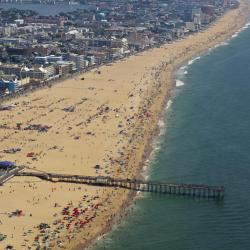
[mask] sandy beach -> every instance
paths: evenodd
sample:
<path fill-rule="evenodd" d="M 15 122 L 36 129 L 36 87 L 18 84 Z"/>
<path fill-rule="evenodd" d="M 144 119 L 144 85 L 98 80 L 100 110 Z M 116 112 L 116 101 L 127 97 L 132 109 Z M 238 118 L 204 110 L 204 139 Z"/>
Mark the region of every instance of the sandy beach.
<path fill-rule="evenodd" d="M 157 125 L 164 106 L 171 95 L 171 91 L 175 86 L 174 73 L 180 65 L 199 54 L 230 37 L 246 23 L 249 12 L 249 1 L 242 0 L 239 8 L 228 12 L 204 31 L 189 36 L 183 39 L 141 53 L 62 82 L 51 87 L 41 89 L 4 103 L 13 106 L 11 110 L 0 111 L 1 117 L 0 142 L 0 160 L 12 161 L 19 165 L 27 165 L 27 170 L 71 174 L 89 175 L 93 176 L 97 175 L 128 178 L 139 176 L 144 162 L 151 150 L 150 143 L 153 137 L 157 135 L 158 127 Z M 130 192 L 126 190 L 62 183 L 52 183 L 29 177 L 15 177 L 0 188 L 0 233 L 7 235 L 6 239 L 0 242 L 0 250 L 10 243 L 16 249 L 35 249 L 39 246 L 46 246 L 52 249 L 82 249 L 91 243 L 101 234 L 109 230 L 112 226 L 114 221 L 121 217 L 131 196 Z M 10 149 L 19 149 L 16 153 L 10 153 Z"/>

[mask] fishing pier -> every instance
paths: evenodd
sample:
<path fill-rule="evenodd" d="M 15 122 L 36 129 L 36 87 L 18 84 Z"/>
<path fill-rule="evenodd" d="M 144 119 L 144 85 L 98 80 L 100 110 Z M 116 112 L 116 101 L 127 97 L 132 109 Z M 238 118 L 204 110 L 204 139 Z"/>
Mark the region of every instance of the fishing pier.
<path fill-rule="evenodd" d="M 210 186 L 206 185 L 186 184 L 178 184 L 161 182 L 147 181 L 135 179 L 126 179 L 114 178 L 103 176 L 94 176 L 72 175 L 61 174 L 38 172 L 24 172 L 20 171 L 16 173 L 16 176 L 26 176 L 37 177 L 41 179 L 53 182 L 66 182 L 71 183 L 92 185 L 97 186 L 112 187 L 128 189 L 136 191 L 146 192 L 153 193 L 175 195 L 182 196 L 203 198 L 221 200 L 224 198 L 224 193 L 225 191 L 223 186 Z"/>

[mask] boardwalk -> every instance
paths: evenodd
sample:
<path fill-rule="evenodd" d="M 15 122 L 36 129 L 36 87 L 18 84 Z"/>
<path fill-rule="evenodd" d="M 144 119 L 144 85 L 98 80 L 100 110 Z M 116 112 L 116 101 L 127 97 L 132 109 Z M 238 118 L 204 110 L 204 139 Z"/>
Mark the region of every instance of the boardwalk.
<path fill-rule="evenodd" d="M 205 185 L 185 184 L 178 184 L 159 182 L 148 181 L 133 179 L 118 179 L 109 177 L 99 176 L 94 177 L 94 176 L 69 175 L 63 174 L 46 173 L 28 172 L 18 172 L 17 175 L 20 176 L 32 176 L 40 178 L 48 181 L 57 182 L 65 182 L 91 185 L 111 187 L 116 187 L 134 190 L 137 191 L 156 193 L 163 194 L 170 194 L 184 196 L 205 198 L 218 199 L 224 199 L 224 186 L 209 186 Z"/>

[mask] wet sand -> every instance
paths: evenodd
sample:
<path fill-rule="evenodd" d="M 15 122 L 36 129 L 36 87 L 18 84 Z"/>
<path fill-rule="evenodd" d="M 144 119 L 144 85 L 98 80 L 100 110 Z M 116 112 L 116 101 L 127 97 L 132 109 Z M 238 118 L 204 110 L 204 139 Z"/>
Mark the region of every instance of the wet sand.
<path fill-rule="evenodd" d="M 230 11 L 212 25 L 205 31 L 189 36 L 184 39 L 127 58 L 108 66 L 103 66 L 97 70 L 93 70 L 81 76 L 67 80 L 50 88 L 46 88 L 5 103 L 14 105 L 11 111 L 1 111 L 0 148 L 0 160 L 8 160 L 28 166 L 32 170 L 85 175 L 106 175 L 125 178 L 139 176 L 144 162 L 151 150 L 150 145 L 151 140 L 157 133 L 157 126 L 162 110 L 168 99 L 174 86 L 173 75 L 176 69 L 183 63 L 198 54 L 231 36 L 236 31 L 245 24 L 248 11 L 248 4 L 243 0 L 239 9 Z M 62 183 L 50 183 L 27 177 L 16 177 L 0 188 L 0 233 L 8 235 L 6 239 L 0 242 L 1 250 L 8 244 L 13 245 L 17 249 L 34 249 L 38 244 L 51 246 L 55 249 L 78 249 L 88 245 L 102 233 L 109 230 L 112 226 L 115 220 L 119 219 L 126 207 L 129 199 L 129 191 Z M 42 222 L 48 224 L 50 228 L 39 229 L 37 226 Z M 21 150 L 13 154 L 3 152 L 13 148 Z M 18 215 L 12 213 L 18 208 L 23 211 Z"/>

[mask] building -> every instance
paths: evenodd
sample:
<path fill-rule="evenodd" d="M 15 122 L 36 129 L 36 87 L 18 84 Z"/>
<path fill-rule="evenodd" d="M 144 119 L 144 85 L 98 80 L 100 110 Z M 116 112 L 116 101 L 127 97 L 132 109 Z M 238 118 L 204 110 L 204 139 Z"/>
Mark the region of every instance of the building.
<path fill-rule="evenodd" d="M 80 70 L 86 67 L 87 65 L 85 58 L 85 56 L 84 55 L 70 54 L 69 55 L 69 61 L 70 61 L 74 62 L 77 70 Z"/>
<path fill-rule="evenodd" d="M 196 24 L 195 26 L 194 22 L 186 22 L 185 25 L 186 25 L 186 29 L 191 32 L 195 32 L 196 30 Z"/>
<path fill-rule="evenodd" d="M 135 50 L 139 50 L 144 49 L 149 46 L 150 46 L 151 42 L 147 35 L 143 34 L 144 33 L 135 32 L 131 32 L 128 36 L 127 40 L 128 40 L 129 49 L 130 48 Z"/>
<path fill-rule="evenodd" d="M 74 68 L 75 68 L 75 64 L 73 62 L 65 61 L 60 61 L 55 65 L 56 75 L 62 76 L 72 73 Z"/>
<path fill-rule="evenodd" d="M 51 51 L 53 49 L 48 46 L 35 46 L 37 47 L 29 46 L 15 46 L 17 47 L 11 46 L 13 47 L 7 47 L 6 50 L 9 55 L 20 55 L 24 56 L 29 57 L 35 54 L 38 54 L 42 56 L 47 56 Z M 0 42 L 1 44 L 1 40 Z"/>
<path fill-rule="evenodd" d="M 212 5 L 204 5 L 201 7 L 202 13 L 212 16 L 215 14 L 215 7 Z"/>
<path fill-rule="evenodd" d="M 51 63 L 51 64 L 55 63 L 59 61 L 62 61 L 62 56 L 48 55 L 50 56 L 39 56 L 35 57 L 34 61 L 36 64 L 43 65 Z"/>
<path fill-rule="evenodd" d="M 4 92 L 9 91 L 11 93 L 16 92 L 18 88 L 18 83 L 14 81 L 10 81 L 0 80 L 0 95 L 6 93 Z"/>
<path fill-rule="evenodd" d="M 18 77 L 20 77 L 21 76 L 22 68 L 21 66 L 13 64 L 1 64 L 0 67 L 0 71 L 1 71 L 6 75 L 14 75 Z"/>
<path fill-rule="evenodd" d="M 25 42 L 27 41 L 21 38 L 16 38 L 2 37 L 4 38 L 0 38 L 0 44 L 7 46 L 8 45 L 12 45 L 16 46 L 19 45 L 27 43 Z"/>
<path fill-rule="evenodd" d="M 56 71 L 54 65 L 50 65 L 50 66 L 43 67 L 43 66 L 36 67 L 36 66 L 31 69 L 26 73 L 28 77 L 32 78 L 30 79 L 41 80 L 46 80 L 50 77 L 53 77 L 56 73 Z"/>

